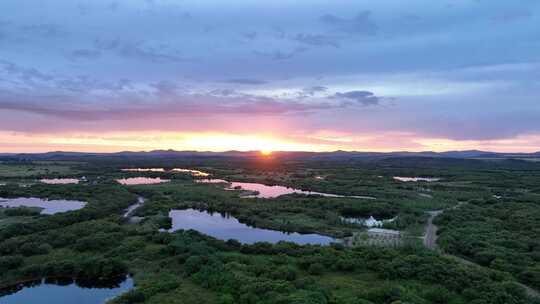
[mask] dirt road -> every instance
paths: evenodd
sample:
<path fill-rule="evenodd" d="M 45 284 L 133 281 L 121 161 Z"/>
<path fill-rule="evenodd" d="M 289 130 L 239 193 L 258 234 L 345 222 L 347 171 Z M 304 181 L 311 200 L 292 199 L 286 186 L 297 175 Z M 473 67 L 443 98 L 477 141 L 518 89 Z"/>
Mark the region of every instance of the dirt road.
<path fill-rule="evenodd" d="M 437 243 L 436 245 L 437 237 L 437 230 L 438 230 L 437 226 L 433 224 L 433 219 L 444 212 L 443 210 L 437 210 L 435 211 L 430 211 L 428 212 L 430 216 L 428 220 L 424 237 L 424 245 L 428 248 L 433 250 L 437 249 Z"/>

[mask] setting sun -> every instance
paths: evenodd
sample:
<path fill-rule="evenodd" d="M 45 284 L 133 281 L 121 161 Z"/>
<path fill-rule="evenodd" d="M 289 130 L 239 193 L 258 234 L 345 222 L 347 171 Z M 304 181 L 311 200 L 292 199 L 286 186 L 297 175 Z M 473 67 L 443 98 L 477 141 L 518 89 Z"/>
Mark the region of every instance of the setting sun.
<path fill-rule="evenodd" d="M 266 156 L 268 156 L 272 154 L 272 151 L 270 150 L 262 150 L 260 151 L 261 155 Z"/>

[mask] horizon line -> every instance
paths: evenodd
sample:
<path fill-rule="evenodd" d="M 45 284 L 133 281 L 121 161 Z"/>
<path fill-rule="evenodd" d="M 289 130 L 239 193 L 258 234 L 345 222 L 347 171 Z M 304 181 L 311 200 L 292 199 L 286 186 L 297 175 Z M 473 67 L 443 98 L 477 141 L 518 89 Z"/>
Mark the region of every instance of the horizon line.
<path fill-rule="evenodd" d="M 464 153 L 468 152 L 496 154 L 524 154 L 528 155 L 539 154 L 540 151 L 530 152 L 499 152 L 483 150 L 447 150 L 438 152 L 429 150 L 415 151 L 408 150 L 382 151 L 373 151 L 346 150 L 338 149 L 339 150 L 325 151 L 313 151 L 291 150 L 281 150 L 271 151 L 272 154 L 287 153 L 309 153 L 318 154 L 343 153 L 365 153 L 386 154 L 409 153 L 415 153 L 422 154 L 430 153 L 434 154 L 455 153 Z M 133 153 L 146 153 L 165 152 L 188 153 L 211 153 L 215 154 L 234 153 L 259 153 L 263 150 L 228 150 L 220 151 L 198 150 L 185 150 L 163 149 L 155 149 L 153 150 L 122 150 L 114 152 L 77 151 L 69 150 L 54 150 L 43 152 L 0 152 L 0 155 L 34 154 L 33 155 L 41 154 L 62 153 L 94 154 L 110 154 Z"/>

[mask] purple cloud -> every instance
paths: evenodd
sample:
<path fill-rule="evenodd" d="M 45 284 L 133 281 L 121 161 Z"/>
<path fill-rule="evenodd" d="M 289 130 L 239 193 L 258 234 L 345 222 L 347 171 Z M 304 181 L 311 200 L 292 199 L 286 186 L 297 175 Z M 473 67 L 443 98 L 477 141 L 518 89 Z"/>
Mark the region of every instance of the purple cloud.
<path fill-rule="evenodd" d="M 377 96 L 373 93 L 369 91 L 358 91 L 338 92 L 329 97 L 344 100 L 345 104 L 343 105 L 348 105 L 353 101 L 357 103 L 365 106 L 376 105 L 380 104 L 381 98 Z"/>

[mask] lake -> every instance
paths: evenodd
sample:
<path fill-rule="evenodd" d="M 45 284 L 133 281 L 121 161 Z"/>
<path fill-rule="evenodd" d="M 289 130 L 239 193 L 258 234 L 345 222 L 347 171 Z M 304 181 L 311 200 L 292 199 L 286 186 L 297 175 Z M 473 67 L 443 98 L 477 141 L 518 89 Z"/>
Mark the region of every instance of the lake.
<path fill-rule="evenodd" d="M 109 300 L 126 292 L 133 288 L 133 281 L 130 277 L 122 282 L 103 288 L 82 287 L 70 279 L 64 280 L 64 282 L 60 281 L 43 280 L 14 286 L 8 293 L 10 294 L 0 297 L 0 303 L 5 304 L 40 304 L 44 303 L 65 304 L 102 304 Z"/>
<path fill-rule="evenodd" d="M 377 198 L 369 196 L 348 196 L 344 195 L 332 194 L 310 191 L 306 191 L 298 189 L 286 187 L 287 186 L 274 185 L 270 186 L 258 183 L 238 182 L 228 182 L 224 180 L 220 179 L 203 179 L 201 180 L 197 180 L 197 182 L 202 183 L 225 183 L 229 185 L 227 189 L 230 190 L 244 190 L 248 191 L 257 192 L 257 194 L 242 196 L 248 198 L 275 198 L 280 196 L 294 193 L 308 195 L 315 195 L 327 197 L 346 198 L 371 199 L 372 200 Z"/>
<path fill-rule="evenodd" d="M 86 204 L 86 202 L 77 201 L 71 200 L 50 200 L 38 198 L 0 198 L 0 207 L 6 208 L 29 207 L 34 207 L 42 209 L 41 214 L 52 214 L 64 212 L 77 210 L 83 208 Z"/>
<path fill-rule="evenodd" d="M 312 244 L 327 245 L 333 242 L 339 242 L 333 238 L 324 235 L 314 234 L 287 233 L 279 231 L 252 227 L 242 223 L 232 216 L 225 216 L 219 213 L 210 213 L 206 211 L 201 211 L 193 209 L 187 209 L 185 210 L 171 210 L 168 215 L 172 220 L 172 227 L 169 231 L 171 232 L 179 230 L 195 230 L 201 233 L 223 240 L 235 239 L 246 244 L 252 244 L 258 242 L 265 242 L 276 243 L 280 241 L 288 241 L 303 245 L 306 244 Z"/>
<path fill-rule="evenodd" d="M 165 183 L 171 181 L 167 179 L 162 179 L 158 177 L 157 178 L 141 177 L 133 177 L 131 178 L 117 179 L 116 181 L 121 184 L 124 185 L 139 185 L 156 184 Z"/>
<path fill-rule="evenodd" d="M 436 182 L 441 180 L 440 178 L 436 178 L 418 177 L 404 177 L 394 176 L 393 179 L 404 182 L 417 182 L 421 181 L 426 182 Z"/>

